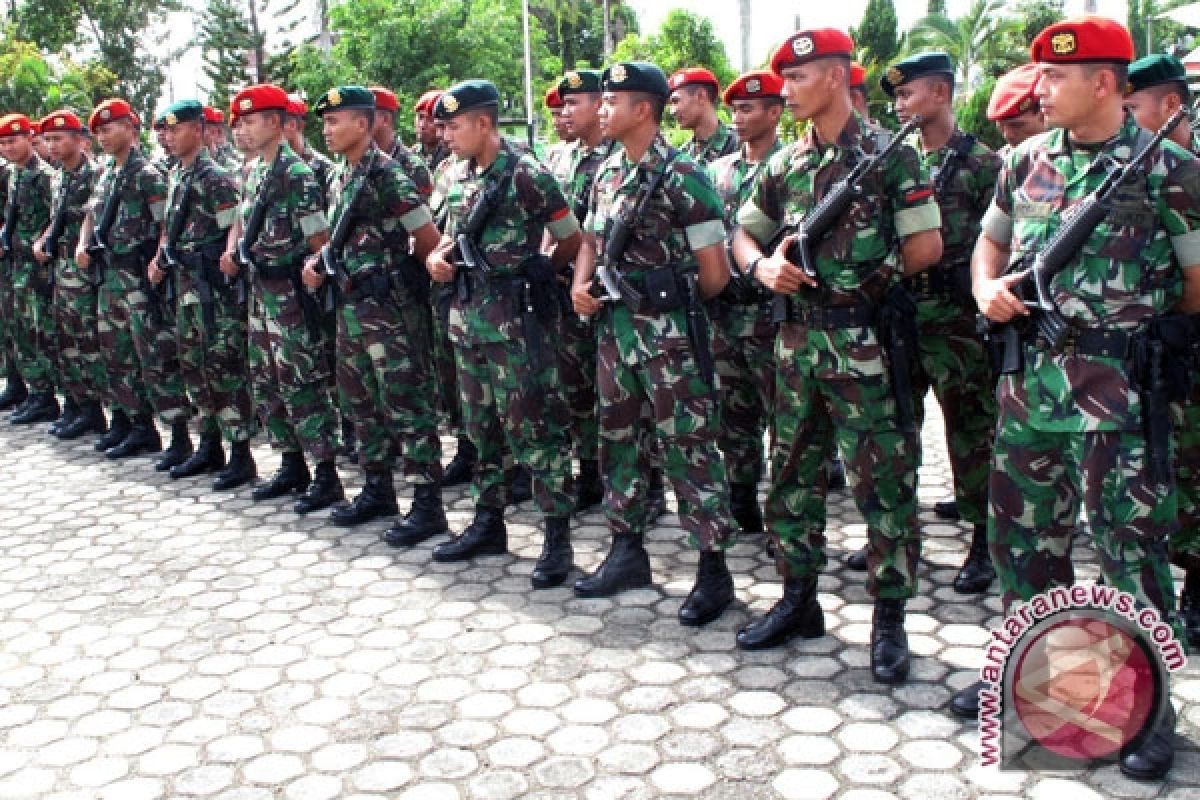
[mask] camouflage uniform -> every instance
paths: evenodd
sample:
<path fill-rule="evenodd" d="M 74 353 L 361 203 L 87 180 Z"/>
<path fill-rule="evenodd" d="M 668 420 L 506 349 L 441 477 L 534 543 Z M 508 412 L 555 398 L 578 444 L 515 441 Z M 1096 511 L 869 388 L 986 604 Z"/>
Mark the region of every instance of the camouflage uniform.
<path fill-rule="evenodd" d="M 1167 548 L 1168 536 L 1178 524 L 1174 487 L 1149 478 L 1140 393 L 1132 387 L 1126 360 L 1077 352 L 1047 352 L 1043 342 L 1026 345 L 1022 372 L 1001 377 L 997 395 L 999 416 L 990 486 L 989 543 L 1008 607 L 1054 585 L 1072 583 L 1071 536 L 1081 506 L 1100 556 L 1105 582 L 1172 617 L 1175 605 Z M 1179 264 L 1200 264 L 1200 163 L 1169 141 L 1147 159 L 1145 181 L 1123 191 L 1081 251 L 1049 284 L 1053 299 L 1074 329 L 1134 333 L 1142 322 L 1168 311 L 1181 296 L 1182 276 Z M 984 233 L 1019 257 L 1038 251 L 1062 223 L 1062 214 L 1100 184 L 1106 170 L 1088 169 L 1098 155 L 1125 162 L 1134 150 L 1139 128 L 1128 116 L 1120 132 L 1096 153 L 1070 147 L 1061 128 L 1029 139 L 1009 154 L 997 181 L 995 198 L 983 222 Z"/>
<path fill-rule="evenodd" d="M 333 161 L 322 153 L 314 149 L 304 142 L 304 151 L 298 154 L 299 158 L 309 167 L 327 199 L 331 191 L 333 173 L 335 168 Z"/>
<path fill-rule="evenodd" d="M 452 154 L 447 146 L 443 143 L 439 141 L 438 145 L 431 150 L 427 149 L 423 143 L 418 143 L 413 151 L 416 155 L 422 159 L 431 173 L 436 173 L 446 160 L 453 160 Z"/>
<path fill-rule="evenodd" d="M 319 321 L 306 319 L 300 293 L 306 291 L 298 278 L 308 251 L 307 239 L 328 229 L 322 189 L 309 167 L 283 142 L 277 157 L 281 162 L 273 186 L 266 187 L 272 204 L 261 233 L 250 249 L 257 267 L 249 321 L 250 336 L 249 359 L 255 394 L 255 400 L 274 448 L 287 453 L 306 452 L 318 463 L 334 461 L 338 445 L 338 426 L 330 389 L 330 363 L 326 353 L 325 332 Z M 243 227 L 249 219 L 260 182 L 274 174 L 275 165 L 258 160 L 243 191 L 240 211 Z"/>
<path fill-rule="evenodd" d="M 615 536 L 643 534 L 647 523 L 643 503 L 650 467 L 649 444 L 656 439 L 663 466 L 678 499 L 680 521 L 693 546 L 705 552 L 727 549 L 733 542 L 725 468 L 716 446 L 717 416 L 715 388 L 700 376 L 697 357 L 687 333 L 687 308 L 665 312 L 644 308 L 633 311 L 621 301 L 607 304 L 597 320 L 600 457 L 606 492 L 604 507 L 609 526 Z M 610 155 L 598 169 L 585 228 L 596 236 L 598 252 L 603 252 L 611 221 L 629 210 L 639 197 L 642 177 L 666 170 L 662 182 L 633 231 L 620 269 L 634 287 L 643 287 L 649 272 L 670 266 L 679 282 L 696 274 L 694 251 L 725 241 L 721 202 L 702 168 L 686 155 L 673 152 L 659 135 L 636 165 L 628 161 L 624 150 Z"/>
<path fill-rule="evenodd" d="M 392 468 L 399 445 L 403 448 L 405 472 L 418 483 L 432 483 L 441 480 L 441 452 L 434 401 L 436 389 L 428 341 L 430 335 L 428 305 L 423 296 L 418 301 L 406 275 L 398 271 L 400 257 L 408 257 L 409 233 L 431 222 L 431 215 L 419 189 L 400 165 L 372 145 L 362 158 L 372 166 L 355 208 L 354 227 L 341 255 L 352 284 L 342 293 L 337 315 L 337 384 L 342 406 L 353 420 L 361 450 L 361 462 L 367 471 Z M 335 229 L 350 202 L 358 170 L 343 162 L 333 172 L 331 222 Z M 380 280 L 382 288 L 371 286 L 372 279 Z"/>
<path fill-rule="evenodd" d="M 55 170 L 34 153 L 25 165 L 13 165 L 9 179 L 8 202 L 16 205 L 15 229 L 8 233 L 14 252 L 6 254 L 6 266 L 11 275 L 12 295 L 12 317 L 11 334 L 20 371 L 33 393 L 51 393 L 55 387 L 55 331 L 52 307 L 53 303 L 52 266 L 37 263 L 32 254 L 32 245 L 48 227 Z"/>
<path fill-rule="evenodd" d="M 738 152 L 740 144 L 736 134 L 732 128 L 719 120 L 717 128 L 712 136 L 704 140 L 700 140 L 695 136 L 683 146 L 682 151 L 700 165 L 704 166 L 721 158 Z"/>
<path fill-rule="evenodd" d="M 243 162 L 241 155 L 227 141 L 210 154 L 213 160 L 236 175 Z"/>
<path fill-rule="evenodd" d="M 434 323 L 432 349 L 435 371 L 437 378 L 439 407 L 444 417 L 445 424 L 451 435 L 466 436 L 462 413 L 461 397 L 458 386 L 458 369 L 455 359 L 454 349 L 449 337 L 449 308 L 453 292 L 452 285 L 431 287 L 431 309 Z M 433 172 L 433 191 L 430 197 L 430 205 L 435 222 L 441 230 L 446 231 L 447 200 L 450 190 L 450 173 L 459 160 L 453 156 L 443 159 Z"/>
<path fill-rule="evenodd" d="M 388 156 L 399 164 L 403 171 L 414 184 L 423 198 L 428 198 L 433 192 L 433 179 L 431 169 L 419 156 L 403 144 L 397 136 L 388 152 Z"/>
<path fill-rule="evenodd" d="M 578 231 L 577 223 L 553 177 L 530 156 L 521 156 L 503 146 L 493 164 L 480 173 L 471 161 L 459 161 L 449 170 L 446 233 L 453 237 L 482 190 L 511 169 L 514 175 L 478 240 L 480 251 L 494 268 L 490 278 L 469 274 L 470 298 L 465 301 L 457 293 L 451 303 L 448 328 L 458 363 L 464 426 L 479 455 L 472 492 L 478 507 L 501 511 L 507 503 L 509 490 L 504 478 L 504 451 L 506 443 L 516 461 L 529 467 L 533 475 L 534 496 L 539 507 L 548 517 L 567 518 L 574 508 L 568 434 L 569 414 L 562 396 L 552 347 L 557 325 L 529 324 L 521 317 L 522 295 L 531 291 L 523 263 L 538 253 L 545 230 L 560 240 Z M 558 309 L 541 308 L 538 315 L 556 313 Z M 530 341 L 540 335 L 541 343 Z"/>
<path fill-rule="evenodd" d="M 236 290 L 219 270 L 219 260 L 226 247 L 228 231 L 234 221 L 239 198 L 235 175 L 212 159 L 205 148 L 199 151 L 190 169 L 180 164 L 170 174 L 168 208 L 164 228 L 170 233 L 178 215 L 184 214 L 181 231 L 173 248 L 182 265 L 172 277 L 176 283 L 176 320 L 182 377 L 188 393 L 203 418 L 204 432 L 215 436 L 218 431 L 230 442 L 249 441 L 257 427 L 250 393 L 247 360 L 247 306 L 237 301 Z M 182 208 L 184 183 L 191 180 L 189 207 Z"/>
<path fill-rule="evenodd" d="M 889 255 L 896 247 L 898 238 L 938 228 L 940 219 L 917 152 L 904 146 L 866 179 L 863 196 L 813 251 L 820 289 L 789 296 L 789 320 L 782 324 L 776 346 L 777 370 L 771 488 L 766 501 L 766 523 L 780 544 L 779 566 L 785 578 L 810 579 L 825 567 L 826 479 L 822 466 L 835 441 L 843 457 L 856 505 L 868 525 L 868 593 L 879 599 L 900 600 L 914 595 L 919 545 L 916 518 L 916 434 L 903 432 L 898 425 L 895 400 L 882 349 L 870 319 L 893 276 Z M 861 150 L 869 154 L 879 148 L 879 138 L 853 113 L 833 147 L 818 142 L 812 129 L 800 140 L 774 156 L 760 174 L 749 202 L 739 211 L 738 222 L 764 249 L 783 226 L 796 223 L 847 170 L 847 160 Z"/>
<path fill-rule="evenodd" d="M 55 279 L 54 303 L 57 338 L 58 368 L 65 394 L 80 403 L 104 396 L 108 391 L 103 359 L 98 341 L 97 288 L 91 276 L 77 266 L 74 255 L 78 244 L 82 225 L 98 170 L 90 160 L 83 158 L 77 170 L 72 173 L 62 166 L 56 176 L 54 208 L 66 201 L 65 226 L 56 251 L 52 253 Z"/>

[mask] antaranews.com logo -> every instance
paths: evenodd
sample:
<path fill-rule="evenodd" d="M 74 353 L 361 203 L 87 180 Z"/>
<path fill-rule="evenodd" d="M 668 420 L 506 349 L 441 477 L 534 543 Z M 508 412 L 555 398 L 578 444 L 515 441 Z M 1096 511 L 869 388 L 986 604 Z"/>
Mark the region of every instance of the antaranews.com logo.
<path fill-rule="evenodd" d="M 1134 596 L 1105 585 L 1078 584 L 1054 588 L 1013 609 L 991 636 L 981 674 L 984 686 L 980 694 L 979 717 L 982 761 L 986 766 L 1054 768 L 1062 762 L 1075 763 L 1115 757 L 1124 746 L 1151 732 L 1170 710 L 1168 674 L 1183 669 L 1188 659 L 1173 630 L 1154 608 L 1139 607 Z"/>

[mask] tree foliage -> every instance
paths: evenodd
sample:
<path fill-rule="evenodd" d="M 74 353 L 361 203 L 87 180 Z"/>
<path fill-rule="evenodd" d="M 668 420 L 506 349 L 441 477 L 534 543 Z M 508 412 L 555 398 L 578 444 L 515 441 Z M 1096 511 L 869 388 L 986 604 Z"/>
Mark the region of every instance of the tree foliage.
<path fill-rule="evenodd" d="M 930 50 L 942 50 L 950 56 L 957 68 L 956 78 L 959 87 L 966 92 L 987 73 L 1003 72 L 1028 60 L 1028 52 L 1017 47 L 1022 22 L 1007 13 L 1004 0 L 974 0 L 967 14 L 953 19 L 940 15 L 927 16 L 918 21 L 906 39 L 906 49 L 912 53 Z"/>
<path fill-rule="evenodd" d="M 113 92 L 117 76 L 99 64 L 78 65 L 68 60 L 59 60 L 53 64 L 44 56 L 35 44 L 6 37 L 0 41 L 0 108 L 20 110 L 34 119 L 64 106 L 85 114 L 98 101 Z"/>
<path fill-rule="evenodd" d="M 882 65 L 887 65 L 894 59 L 900 49 L 900 42 L 897 19 L 893 0 L 868 0 L 860 26 L 852 30 L 851 34 L 863 58 Z"/>
<path fill-rule="evenodd" d="M 227 107 L 232 93 L 247 82 L 249 75 L 247 64 L 247 54 L 263 52 L 264 37 L 252 29 L 245 5 L 235 0 L 211 0 L 200 18 L 200 33 L 199 40 L 204 66 L 203 70 L 210 83 L 209 104 L 219 108 Z"/>

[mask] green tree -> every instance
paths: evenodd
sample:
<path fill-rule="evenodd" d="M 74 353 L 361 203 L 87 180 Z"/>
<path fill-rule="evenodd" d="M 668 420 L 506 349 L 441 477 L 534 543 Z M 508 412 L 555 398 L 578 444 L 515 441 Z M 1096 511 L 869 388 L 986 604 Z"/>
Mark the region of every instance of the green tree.
<path fill-rule="evenodd" d="M 900 49 L 900 42 L 897 25 L 897 19 L 893 0 L 868 0 L 860 26 L 850 32 L 858 48 L 868 60 L 886 65 L 893 61 Z"/>
<path fill-rule="evenodd" d="M 956 117 L 959 125 L 964 131 L 975 135 L 981 141 L 993 149 L 1001 148 L 1005 143 L 996 126 L 986 116 L 987 106 L 996 82 L 995 77 L 988 77 L 976 88 L 963 98 L 956 111 Z"/>
<path fill-rule="evenodd" d="M 1014 14 L 1020 21 L 1019 45 L 1028 48 L 1041 31 L 1064 18 L 1064 0 L 1023 0 L 1017 4 Z"/>
<path fill-rule="evenodd" d="M 945 0 L 928 0 L 927 5 L 926 14 L 927 16 L 936 14 L 945 15 Z"/>
<path fill-rule="evenodd" d="M 557 56 L 565 71 L 573 67 L 599 68 L 604 62 L 604 23 L 603 4 L 586 0 L 533 0 L 530 5 L 531 12 L 539 21 L 546 34 L 546 44 L 549 51 Z M 609 3 L 613 29 L 627 33 L 635 33 L 639 30 L 636 12 L 628 5 L 614 2 Z"/>
<path fill-rule="evenodd" d="M 956 65 L 958 86 L 964 91 L 971 90 L 971 82 L 980 73 L 992 74 L 1005 71 L 1027 60 L 1027 52 L 1017 48 L 1016 43 L 1021 21 L 1005 13 L 1005 0 L 974 0 L 967 14 L 953 19 L 941 15 L 927 16 L 918 21 L 906 39 L 906 49 L 912 53 L 930 50 L 942 50 L 949 54 Z"/>
<path fill-rule="evenodd" d="M 210 83 L 209 104 L 219 108 L 227 107 L 232 93 L 245 84 L 249 75 L 247 67 L 247 56 L 252 52 L 261 52 L 263 48 L 263 39 L 261 35 L 256 36 L 251 28 L 244 5 L 234 0 L 211 0 L 201 17 L 199 41 L 204 63 L 204 73 Z"/>
<path fill-rule="evenodd" d="M 679 69 L 691 66 L 703 66 L 713 72 L 723 86 L 735 80 L 737 73 L 729 61 L 724 45 L 717 36 L 709 19 L 680 9 L 669 11 L 658 34 L 643 37 L 630 34 L 614 48 L 613 61 L 632 60 L 648 60 L 656 64 L 669 75 Z"/>
<path fill-rule="evenodd" d="M 71 108 L 79 112 L 86 112 L 102 97 L 112 92 L 116 79 L 115 75 L 98 64 L 78 65 L 66 59 L 57 60 L 53 66 L 34 43 L 6 37 L 0 40 L 0 108 L 19 110 L 35 119 L 59 108 Z"/>

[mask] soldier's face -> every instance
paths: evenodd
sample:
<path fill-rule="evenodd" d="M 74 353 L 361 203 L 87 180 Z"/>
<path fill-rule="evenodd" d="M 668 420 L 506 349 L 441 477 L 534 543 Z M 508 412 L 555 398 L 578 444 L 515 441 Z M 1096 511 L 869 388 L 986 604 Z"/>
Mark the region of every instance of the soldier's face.
<path fill-rule="evenodd" d="M 74 161 L 79 155 L 83 145 L 82 139 L 77 134 L 64 131 L 54 131 L 44 135 L 49 153 L 51 158 L 57 161 Z"/>
<path fill-rule="evenodd" d="M 598 115 L 600 107 L 599 95 L 585 94 L 569 94 L 564 99 L 564 107 L 562 111 L 562 117 L 572 136 L 579 137 L 592 130 L 599 124 Z"/>
<path fill-rule="evenodd" d="M 865 118 L 869 117 L 869 109 L 868 98 L 865 89 L 861 88 L 852 89 L 850 94 L 852 105 L 855 111 Z"/>
<path fill-rule="evenodd" d="M 773 105 L 766 100 L 735 100 L 732 106 L 733 112 L 733 125 L 738 136 L 742 141 L 759 139 L 769 134 L 774 130 L 779 118 L 779 114 L 773 110 Z"/>
<path fill-rule="evenodd" d="M 343 154 L 361 145 L 370 135 L 370 128 L 364 115 L 351 111 L 330 111 L 325 113 L 322 119 L 323 138 L 328 149 L 334 153 Z"/>
<path fill-rule="evenodd" d="M 281 135 L 281 127 L 276 114 L 272 113 L 257 112 L 244 115 L 240 118 L 241 130 L 247 144 L 253 152 L 258 152 Z"/>
<path fill-rule="evenodd" d="M 33 153 L 30 134 L 18 134 L 0 138 L 0 155 L 10 162 L 20 164 L 26 163 Z"/>
<path fill-rule="evenodd" d="M 99 125 L 95 131 L 96 138 L 104 152 L 109 155 L 113 155 L 130 146 L 134 136 L 134 128 L 128 119 L 120 119 Z"/>
<path fill-rule="evenodd" d="M 1045 131 L 1046 127 L 1040 111 L 1035 109 L 1021 114 L 1014 118 L 997 121 L 997 127 L 1008 145 L 1014 147 L 1029 138 Z"/>
<path fill-rule="evenodd" d="M 446 121 L 444 130 L 446 144 L 457 157 L 464 158 L 472 158 L 482 151 L 485 134 L 483 122 L 480 115 L 471 113 L 463 113 Z"/>
<path fill-rule="evenodd" d="M 214 123 L 205 126 L 204 131 L 204 135 L 205 145 L 211 149 L 215 149 L 221 146 L 225 143 L 225 130 L 223 125 L 219 123 Z"/>
<path fill-rule="evenodd" d="M 1102 75 L 1109 74 L 1105 71 L 1089 68 L 1083 65 L 1039 64 L 1040 77 L 1035 90 L 1048 127 L 1061 127 L 1070 129 L 1091 119 L 1099 101 L 1108 94 L 1103 85 Z"/>
<path fill-rule="evenodd" d="M 939 100 L 937 92 L 932 81 L 926 78 L 918 78 L 895 88 L 895 108 L 898 118 L 902 124 L 907 123 L 914 115 L 919 115 L 926 119 L 938 108 Z"/>
<path fill-rule="evenodd" d="M 699 96 L 701 90 L 693 86 L 685 86 L 672 92 L 669 98 L 668 105 L 671 113 L 681 128 L 688 129 L 694 128 L 703 112 L 702 101 Z"/>
<path fill-rule="evenodd" d="M 435 122 L 432 114 L 422 111 L 415 114 L 415 125 L 417 138 L 423 144 L 429 147 L 436 146 L 440 138 L 437 124 Z"/>
<path fill-rule="evenodd" d="M 781 74 L 784 80 L 783 95 L 787 106 L 798 121 L 810 119 L 826 107 L 832 94 L 841 91 L 848 91 L 835 77 L 834 73 L 842 69 L 824 59 L 784 68 Z"/>
<path fill-rule="evenodd" d="M 203 136 L 201 132 L 200 123 L 195 121 L 191 121 L 165 127 L 162 132 L 162 139 L 165 149 L 172 155 L 179 157 L 189 156 L 201 147 Z"/>
<path fill-rule="evenodd" d="M 48 145 L 43 135 L 32 136 L 31 143 L 34 150 L 42 159 L 47 159 L 52 158 Z"/>
<path fill-rule="evenodd" d="M 1134 117 L 1138 125 L 1145 129 L 1153 131 L 1161 127 L 1169 118 L 1172 112 L 1166 96 L 1160 96 L 1152 88 L 1130 94 L 1125 99 L 1124 106 Z"/>
<path fill-rule="evenodd" d="M 552 109 L 551 113 L 553 125 L 557 136 L 560 140 L 566 141 L 570 141 L 577 138 L 572 132 L 564 117 L 563 109 Z"/>
<path fill-rule="evenodd" d="M 627 92 L 603 92 L 599 117 L 602 131 L 605 138 L 614 139 L 619 139 L 636 124 L 634 94 Z"/>

